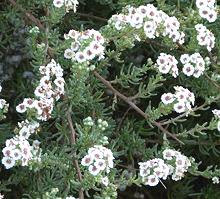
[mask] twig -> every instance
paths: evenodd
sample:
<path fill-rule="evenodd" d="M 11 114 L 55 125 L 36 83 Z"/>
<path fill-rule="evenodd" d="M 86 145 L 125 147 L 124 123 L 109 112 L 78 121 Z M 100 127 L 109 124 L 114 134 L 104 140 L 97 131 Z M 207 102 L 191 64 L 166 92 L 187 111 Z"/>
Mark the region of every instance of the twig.
<path fill-rule="evenodd" d="M 15 0 L 9 0 L 10 3 L 15 7 L 16 7 L 25 14 L 26 17 L 31 21 L 38 27 L 47 34 L 48 30 L 48 28 L 43 25 L 40 20 L 35 17 L 30 13 L 28 12 L 19 5 L 17 4 Z M 46 49 L 45 49 L 47 53 L 48 53 L 50 57 L 53 57 L 53 50 L 50 46 L 49 48 L 48 41 L 47 39 L 46 41 Z M 47 16 L 49 15 L 49 11 L 47 10 L 46 14 Z"/>
<path fill-rule="evenodd" d="M 92 18 L 100 21 L 107 22 L 108 20 L 104 18 L 92 15 L 89 14 L 76 12 L 75 14 L 79 16 L 90 18 Z"/>
<path fill-rule="evenodd" d="M 120 121 L 115 132 L 116 135 L 120 130 L 125 119 L 128 113 L 131 109 L 131 107 L 129 107 L 123 115 L 123 116 Z"/>
<path fill-rule="evenodd" d="M 30 13 L 28 12 L 19 5 L 17 4 L 15 0 L 9 0 L 9 1 L 13 6 L 18 8 L 20 11 L 24 12 L 27 18 L 31 21 L 37 26 L 41 29 L 44 30 L 45 30 L 45 28 L 41 22 L 40 20 L 35 17 Z"/>
<path fill-rule="evenodd" d="M 204 74 L 207 79 L 219 90 L 220 90 L 220 85 L 219 85 L 214 81 L 205 73 L 206 74 Z"/>
<path fill-rule="evenodd" d="M 73 124 L 71 116 L 71 109 L 69 109 L 67 113 L 67 118 L 68 122 L 71 132 L 71 144 L 74 145 L 76 144 L 76 132 L 73 126 Z M 74 158 L 73 162 L 76 169 L 77 175 L 80 182 L 82 182 L 82 176 L 78 161 L 76 161 L 78 160 Z M 79 199 L 84 199 L 84 194 L 82 186 L 79 190 Z M 76 155 L 75 153 L 74 155 Z"/>
<path fill-rule="evenodd" d="M 93 71 L 93 74 L 108 88 L 117 96 L 127 103 L 128 104 L 138 113 L 147 120 L 149 119 L 149 116 L 133 103 L 129 98 L 122 94 L 112 86 L 110 82 L 104 79 L 97 71 Z M 175 135 L 171 133 L 162 126 L 159 122 L 153 121 L 152 123 L 157 127 L 164 133 L 165 133 L 177 141 L 181 144 L 185 144 L 180 140 L 175 136 Z"/>
<path fill-rule="evenodd" d="M 164 122 L 161 122 L 162 125 L 165 125 L 173 123 L 186 116 L 188 113 L 183 113 L 183 114 L 176 116 L 178 117 L 172 118 Z M 202 104 L 201 106 L 193 108 L 192 111 L 193 112 L 197 111 L 203 108 L 208 104 L 206 103 Z"/>
<path fill-rule="evenodd" d="M 165 125 L 173 123 L 186 116 L 187 114 L 188 113 L 184 113 L 182 114 L 177 116 L 177 117 L 169 119 L 169 120 L 162 122 L 160 122 L 162 126 Z M 205 108 L 205 107 L 213 102 L 214 102 L 220 99 L 220 97 L 218 97 L 212 100 L 208 103 L 209 102 L 206 102 L 199 106 L 192 109 L 192 112 L 194 112 L 202 109 Z"/>

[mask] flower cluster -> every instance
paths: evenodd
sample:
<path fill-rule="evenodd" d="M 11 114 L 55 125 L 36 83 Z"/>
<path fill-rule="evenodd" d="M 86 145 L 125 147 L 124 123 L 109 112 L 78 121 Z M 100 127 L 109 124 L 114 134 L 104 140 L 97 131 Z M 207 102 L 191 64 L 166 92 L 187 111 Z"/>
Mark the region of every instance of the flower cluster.
<path fill-rule="evenodd" d="M 103 132 L 108 126 L 108 125 L 107 121 L 100 119 L 98 119 L 98 126 Z"/>
<path fill-rule="evenodd" d="M 189 158 L 184 155 L 183 155 L 178 151 L 177 151 L 170 149 L 166 149 L 161 153 L 163 154 L 163 158 L 168 165 L 170 169 L 170 175 L 172 175 L 172 179 L 176 181 L 181 180 L 184 176 L 188 169 L 191 165 Z"/>
<path fill-rule="evenodd" d="M 0 193 L 0 199 L 3 199 L 4 197 L 4 195 Z"/>
<path fill-rule="evenodd" d="M 151 186 L 156 186 L 160 181 L 161 183 L 161 179 L 166 180 L 170 174 L 172 178 L 172 179 L 176 181 L 177 181 L 183 178 L 185 173 L 191 165 L 189 158 L 177 151 L 170 149 L 165 149 L 162 153 L 163 157 L 162 159 L 158 158 L 152 159 L 145 162 L 139 162 L 140 175 L 142 179 L 143 184 Z"/>
<path fill-rule="evenodd" d="M 175 58 L 174 56 L 164 53 L 160 53 L 160 54 L 156 61 L 157 62 L 156 66 L 157 66 L 159 71 L 164 74 L 167 74 L 171 72 L 172 76 L 176 78 L 177 77 L 179 73 L 178 72 L 178 68 L 177 66 L 178 62 Z"/>
<path fill-rule="evenodd" d="M 197 24 L 195 27 L 197 31 L 198 35 L 197 34 L 197 38 L 199 45 L 204 46 L 206 46 L 207 50 L 210 52 L 215 45 L 215 38 L 214 34 L 203 25 L 201 24 Z"/>
<path fill-rule="evenodd" d="M 122 14 L 113 15 L 109 21 L 109 24 L 111 24 L 118 30 L 120 30 L 129 26 L 136 29 L 142 29 L 144 32 L 147 38 L 150 38 L 155 39 L 153 38 L 160 36 L 158 35 L 167 36 L 173 40 L 173 42 L 177 42 L 181 44 L 183 44 L 185 35 L 184 33 L 179 31 L 180 25 L 180 24 L 176 17 L 171 17 L 169 16 L 161 10 L 159 10 L 152 4 L 147 4 L 146 6 L 142 5 L 137 8 L 129 6 L 128 6 L 126 12 L 125 10 L 125 14 L 120 13 Z"/>
<path fill-rule="evenodd" d="M 70 10 L 74 10 L 72 11 L 76 12 L 77 7 L 79 3 L 78 0 L 53 0 L 53 5 L 58 8 L 60 8 L 64 6 L 65 6 L 66 12 L 69 12 Z"/>
<path fill-rule="evenodd" d="M 220 131 L 220 110 L 215 109 L 212 111 L 216 118 L 219 119 L 217 126 L 218 131 Z"/>
<path fill-rule="evenodd" d="M 212 178 L 213 185 L 214 184 L 219 184 L 220 180 L 219 182 L 219 177 L 216 176 Z"/>
<path fill-rule="evenodd" d="M 35 111 L 36 115 L 36 119 L 45 121 L 49 119 L 51 115 L 53 108 L 54 100 L 58 100 L 64 93 L 64 86 L 63 71 L 60 65 L 53 60 L 45 66 L 40 66 L 39 71 L 42 76 L 39 84 L 35 90 L 35 96 L 39 99 L 25 98 L 23 102 L 16 107 L 17 112 L 21 113 L 25 112 L 29 109 Z M 41 150 L 39 146 L 40 142 L 35 140 L 31 146 L 28 140 L 31 134 L 35 133 L 39 127 L 39 123 L 33 121 L 31 122 L 26 120 L 18 124 L 18 128 L 14 132 L 18 134 L 10 139 L 6 140 L 6 146 L 3 150 L 4 158 L 3 156 L 2 162 L 5 166 L 7 170 L 15 165 L 27 166 L 31 161 L 40 162 Z"/>
<path fill-rule="evenodd" d="M 215 5 L 215 0 L 196 0 L 196 6 L 198 7 L 199 11 L 199 15 L 203 18 L 209 21 L 210 22 L 214 22 L 217 18 L 217 13 Z"/>
<path fill-rule="evenodd" d="M 60 98 L 64 93 L 64 85 L 65 81 L 63 78 L 63 70 L 59 64 L 57 64 L 54 60 L 50 60 L 52 61 L 45 66 L 40 66 L 39 71 L 42 76 L 40 80 L 39 84 L 36 88 L 34 93 L 37 99 L 27 98 L 24 99 L 23 102 L 16 107 L 17 112 L 22 113 L 26 112 L 29 108 L 35 110 L 36 115 L 37 119 L 44 121 L 48 120 L 51 116 L 54 104 L 54 100 L 59 100 Z"/>
<path fill-rule="evenodd" d="M 105 47 L 103 46 L 105 42 L 104 38 L 101 34 L 101 33 L 93 29 L 88 29 L 87 31 L 81 32 L 74 30 L 70 30 L 67 34 L 63 35 L 66 40 L 70 41 L 70 48 L 66 49 L 64 53 L 64 57 L 67 59 L 72 59 L 70 60 L 75 61 L 78 63 L 84 64 L 87 66 L 92 60 L 96 59 L 100 60 L 104 58 L 104 53 Z M 93 64 L 92 67 L 94 67 Z"/>
<path fill-rule="evenodd" d="M 98 128 L 102 130 L 102 131 L 106 130 L 106 129 L 108 126 L 108 122 L 104 120 L 100 119 L 99 120 L 98 118 L 97 123 Z M 90 126 L 91 127 L 95 125 L 95 122 L 90 116 L 84 119 L 83 120 L 83 124 L 86 126 Z"/>
<path fill-rule="evenodd" d="M 182 70 L 185 75 L 189 76 L 193 76 L 197 78 L 201 76 L 205 70 L 205 67 L 206 63 L 202 56 L 198 53 L 195 53 L 191 55 L 187 54 L 185 54 L 181 55 L 180 60 L 183 65 L 183 69 Z"/>
<path fill-rule="evenodd" d="M 111 168 L 113 168 L 113 161 L 114 159 L 113 154 L 111 150 L 106 148 L 101 145 L 95 145 L 94 147 L 90 148 L 89 147 L 88 154 L 82 159 L 81 164 L 84 166 L 88 167 L 89 172 L 93 175 L 95 176 L 99 174 L 104 172 L 109 173 Z"/>
<path fill-rule="evenodd" d="M 5 118 L 6 117 L 2 114 L 5 114 L 8 110 L 9 104 L 7 104 L 6 100 L 2 99 L 0 99 L 0 120 Z M 0 84 L 0 93 L 2 90 L 2 88 Z"/>
<path fill-rule="evenodd" d="M 165 93 L 161 96 L 161 100 L 164 105 L 165 103 L 165 105 L 174 103 L 174 107 L 173 105 L 174 110 L 178 113 L 188 112 L 192 110 L 191 104 L 194 105 L 195 99 L 195 98 L 194 94 L 187 89 L 182 87 L 183 86 L 175 86 L 174 89 L 175 89 L 175 93 L 174 94 L 170 93 Z"/>
<path fill-rule="evenodd" d="M 18 134 L 11 139 L 7 139 L 5 145 L 6 143 L 6 147 L 2 150 L 4 156 L 2 159 L 2 164 L 6 167 L 4 168 L 9 169 L 16 165 L 28 166 L 27 165 L 32 161 L 38 162 L 42 159 L 40 159 L 41 150 L 39 147 L 40 142 L 37 140 L 33 141 L 32 147 L 30 144 L 28 140 L 27 140 L 31 134 L 36 133 L 38 128 L 39 128 L 39 123 L 35 122 L 29 122 L 27 120 L 17 124 L 19 128 L 14 131 Z"/>
<path fill-rule="evenodd" d="M 83 120 L 83 124 L 86 126 L 93 126 L 94 125 L 94 121 L 93 120 L 90 116 L 84 119 Z"/>
<path fill-rule="evenodd" d="M 40 33 L 40 30 L 38 26 L 35 26 L 29 30 L 29 33 L 34 34 L 36 34 Z"/>
<path fill-rule="evenodd" d="M 142 180 L 143 184 L 151 186 L 156 186 L 159 182 L 161 177 L 164 180 L 166 180 L 168 176 L 170 171 L 168 166 L 164 163 L 164 160 L 158 158 L 154 158 L 156 159 L 149 160 L 146 162 L 139 162 L 140 175 L 142 178 Z"/>

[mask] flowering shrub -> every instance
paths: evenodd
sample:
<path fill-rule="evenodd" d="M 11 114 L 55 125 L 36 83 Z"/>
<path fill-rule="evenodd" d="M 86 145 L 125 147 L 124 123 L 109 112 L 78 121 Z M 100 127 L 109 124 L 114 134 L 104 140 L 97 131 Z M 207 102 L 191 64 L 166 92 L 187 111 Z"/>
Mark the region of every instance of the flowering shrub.
<path fill-rule="evenodd" d="M 218 199 L 220 195 L 218 187 L 220 174 L 219 147 L 220 116 L 219 99 L 220 80 L 219 69 L 220 45 L 219 18 L 218 14 L 219 8 L 218 2 L 214 0 L 179 1 L 163 0 L 149 1 L 137 0 L 101 1 L 67 0 L 21 1 L 9 0 L 9 4 L 4 0 L 0 5 L 3 9 L 0 24 L 6 31 L 0 34 L 0 70 L 1 83 L 0 90 L 0 127 L 1 165 L 0 198 L 82 199 L 87 198 L 107 199 L 116 198 L 207 198 Z M 23 37 L 21 46 L 15 38 Z M 17 52 L 22 57 L 14 57 Z M 13 55 L 13 59 L 7 58 Z"/>

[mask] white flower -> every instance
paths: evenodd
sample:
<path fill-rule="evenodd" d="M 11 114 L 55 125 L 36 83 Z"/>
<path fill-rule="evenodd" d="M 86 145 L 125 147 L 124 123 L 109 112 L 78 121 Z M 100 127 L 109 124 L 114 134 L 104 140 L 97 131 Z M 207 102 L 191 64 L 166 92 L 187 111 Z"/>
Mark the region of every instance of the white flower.
<path fill-rule="evenodd" d="M 164 160 L 157 158 L 149 160 L 146 162 L 139 162 L 140 175 L 142 178 L 142 182 L 146 185 L 155 186 L 159 183 L 160 179 L 161 178 L 165 180 L 166 180 L 170 172 L 170 169 L 168 165 L 166 164 L 165 164 Z"/>
<path fill-rule="evenodd" d="M 143 16 L 144 17 L 146 17 L 147 16 L 148 8 L 149 7 L 145 6 L 142 5 L 137 8 L 137 12 Z"/>
<path fill-rule="evenodd" d="M 105 178 L 104 176 L 101 180 L 101 181 L 104 186 L 108 186 L 109 182 L 109 180 L 107 176 Z"/>
<path fill-rule="evenodd" d="M 9 169 L 12 168 L 15 164 L 15 160 L 13 158 L 7 157 L 3 157 L 2 160 L 2 164 L 6 167 L 4 168 Z"/>
<path fill-rule="evenodd" d="M 53 0 L 53 3 L 55 7 L 60 8 L 64 5 L 64 0 Z"/>
<path fill-rule="evenodd" d="M 201 24 L 197 24 L 195 27 L 197 31 L 198 35 L 197 34 L 197 38 L 199 45 L 204 46 L 206 46 L 207 50 L 210 52 L 215 45 L 215 38 L 214 34 L 203 25 Z"/>
<path fill-rule="evenodd" d="M 6 147 L 2 149 L 2 154 L 3 152 L 4 156 L 8 157 L 12 157 L 12 152 L 14 148 L 15 147 L 7 146 Z"/>
<path fill-rule="evenodd" d="M 176 77 L 177 77 L 178 73 L 178 68 L 177 66 L 178 62 L 175 58 L 175 57 L 168 54 L 162 53 L 160 53 L 160 55 L 157 59 L 157 65 L 156 65 L 161 73 L 166 74 L 170 72 L 171 71 L 173 76 Z"/>
<path fill-rule="evenodd" d="M 110 168 L 113 168 L 113 160 L 114 158 L 112 153 L 111 150 L 107 149 L 108 148 L 101 146 L 103 145 L 96 145 L 93 147 L 89 148 L 88 153 L 82 160 L 81 163 L 84 167 L 85 166 L 89 167 L 89 171 L 92 175 L 96 175 L 100 172 L 104 172 L 108 173 L 110 172 Z"/>
<path fill-rule="evenodd" d="M 91 155 L 87 155 L 82 159 L 81 164 L 84 166 L 88 166 L 93 163 L 93 157 Z"/>
<path fill-rule="evenodd" d="M 89 151 L 89 154 L 96 160 L 104 158 L 102 157 L 104 156 L 102 151 L 98 149 L 94 149 L 91 153 Z"/>
<path fill-rule="evenodd" d="M 71 46 L 67 49 L 66 48 L 66 53 L 65 57 L 71 59 L 71 57 L 73 62 L 84 63 L 79 65 L 78 66 L 79 69 L 85 69 L 89 71 L 90 67 L 89 66 L 90 61 L 94 59 L 100 60 L 104 58 L 104 52 L 105 48 L 103 45 L 105 42 L 105 40 L 101 33 L 93 29 L 89 29 L 82 32 L 77 31 L 73 30 L 70 30 L 68 34 L 64 34 L 65 39 L 74 40 L 71 42 Z M 73 3 L 74 0 L 67 0 Z M 70 54 L 72 55 L 68 55 L 68 53 Z M 72 52 L 69 51 L 71 50 Z"/>
<path fill-rule="evenodd" d="M 100 44 L 95 41 L 91 42 L 90 46 L 90 50 L 94 53 L 98 55 L 98 54 L 102 54 L 104 51 L 104 47 Z"/>
<path fill-rule="evenodd" d="M 147 37 L 153 39 L 156 37 L 156 28 L 157 28 L 156 24 L 152 21 L 146 21 L 144 24 L 144 31 Z"/>
<path fill-rule="evenodd" d="M 98 175 L 101 170 L 100 169 L 100 168 L 93 165 L 90 165 L 89 168 L 89 172 L 93 175 L 95 176 Z"/>
<path fill-rule="evenodd" d="M 156 186 L 159 182 L 158 176 L 157 178 L 155 175 L 151 175 L 147 177 L 147 185 L 152 186 Z"/>
<path fill-rule="evenodd" d="M 190 56 L 187 54 L 183 54 L 182 56 L 181 54 L 180 60 L 182 64 L 185 64 L 189 62 L 190 60 Z"/>
<path fill-rule="evenodd" d="M 21 159 L 22 155 L 20 150 L 18 149 L 14 149 L 12 152 L 11 156 L 15 161 Z"/>
<path fill-rule="evenodd" d="M 192 76 L 192 75 L 197 78 L 203 74 L 205 70 L 205 61 L 202 56 L 198 53 L 195 53 L 191 55 L 186 54 L 182 55 L 180 59 L 181 61 L 184 65 L 182 70 L 184 74 L 188 76 Z"/>
<path fill-rule="evenodd" d="M 196 0 L 196 6 L 197 6 L 199 10 L 199 14 L 202 18 L 206 19 L 210 22 L 214 22 L 217 19 L 217 15 L 216 8 L 214 4 L 215 4 L 215 0 L 209 0 L 204 1 L 200 0 Z"/>
<path fill-rule="evenodd" d="M 94 49 L 92 49 L 89 47 L 87 47 L 83 52 L 83 53 L 85 56 L 87 60 L 93 60 L 94 59 L 96 55 L 93 50 Z"/>
<path fill-rule="evenodd" d="M 143 177 L 147 176 L 151 173 L 150 168 L 146 167 L 147 168 L 141 168 L 141 165 L 140 167 L 140 176 Z M 140 164 L 140 163 L 139 162 L 139 164 Z"/>
<path fill-rule="evenodd" d="M 143 16 L 141 14 L 137 13 L 131 15 L 130 25 L 133 27 L 138 29 L 142 27 L 143 21 Z"/>
<path fill-rule="evenodd" d="M 96 160 L 94 164 L 95 167 L 99 168 L 100 171 L 101 169 L 101 171 L 105 169 L 107 165 L 106 164 L 105 160 L 101 159 L 97 160 Z"/>
<path fill-rule="evenodd" d="M 174 104 L 174 109 L 177 113 L 181 113 L 185 112 L 186 108 L 184 103 L 179 102 L 179 103 Z"/>
<path fill-rule="evenodd" d="M 164 93 L 161 97 L 161 101 L 166 105 L 174 102 L 175 99 L 173 94 L 171 93 Z"/>
<path fill-rule="evenodd" d="M 74 52 L 79 50 L 80 44 L 79 43 L 74 41 L 74 42 L 71 43 L 71 50 L 74 51 Z"/>
<path fill-rule="evenodd" d="M 196 5 L 198 8 L 202 8 L 207 6 L 208 1 L 204 0 L 196 0 Z"/>
<path fill-rule="evenodd" d="M 76 199 L 76 198 L 72 196 L 68 196 L 68 197 L 65 198 L 67 199 Z"/>
<path fill-rule="evenodd" d="M 175 86 L 174 88 L 176 92 L 174 94 L 170 93 L 166 93 L 161 96 L 161 99 L 164 104 L 168 104 L 173 102 L 176 101 L 178 102 L 174 104 L 174 109 L 177 113 L 181 113 L 186 111 L 190 111 L 192 109 L 191 106 L 192 105 L 194 105 L 195 99 L 195 98 L 194 94 L 187 89 L 186 89 L 181 86 Z"/>
<path fill-rule="evenodd" d="M 217 12 L 213 9 L 212 8 L 209 12 L 209 13 L 206 18 L 210 23 L 215 22 L 217 18 Z"/>
<path fill-rule="evenodd" d="M 23 137 L 25 138 L 23 139 L 28 139 L 31 134 L 28 127 L 25 126 L 21 128 L 19 132 L 19 135 Z"/>
<path fill-rule="evenodd" d="M 173 150 L 169 149 L 165 149 L 163 152 L 163 158 L 166 160 L 172 160 L 173 156 L 175 155 Z"/>
<path fill-rule="evenodd" d="M 163 169 L 164 168 L 158 167 L 157 167 L 153 169 L 153 175 L 154 175 L 159 178 L 162 178 L 164 176 Z"/>
<path fill-rule="evenodd" d="M 184 167 L 185 163 L 185 159 L 184 156 L 181 156 L 176 158 L 176 162 L 175 163 L 177 167 Z"/>
<path fill-rule="evenodd" d="M 24 98 L 23 103 L 25 107 L 29 108 L 33 108 L 34 106 L 34 99 L 28 98 Z"/>
<path fill-rule="evenodd" d="M 188 76 L 192 76 L 194 72 L 195 69 L 194 68 L 192 64 L 188 63 L 184 65 L 183 69 L 182 69 L 184 74 Z"/>
<path fill-rule="evenodd" d="M 64 53 L 64 57 L 67 59 L 72 59 L 73 58 L 75 54 L 72 50 L 73 49 L 66 49 Z"/>
<path fill-rule="evenodd" d="M 184 176 L 188 169 L 191 165 L 191 162 L 189 158 L 184 155 L 183 155 L 178 151 L 176 151 L 172 149 L 165 149 L 162 153 L 165 161 L 165 165 L 166 165 L 168 170 L 164 169 L 164 173 L 167 172 L 167 176 L 170 175 L 172 175 L 172 179 L 176 181 L 181 180 Z"/>
<path fill-rule="evenodd" d="M 75 54 L 75 58 L 77 62 L 82 63 L 86 61 L 86 57 L 84 53 L 82 52 L 78 52 Z"/>
<path fill-rule="evenodd" d="M 199 10 L 199 13 L 201 17 L 207 19 L 207 15 L 208 16 L 211 9 L 208 7 L 203 6 L 203 8 L 202 6 Z"/>
<path fill-rule="evenodd" d="M 17 107 L 16 105 L 16 111 L 19 113 L 23 113 L 27 111 L 25 110 L 27 110 L 25 105 L 23 103 L 19 104 Z"/>
<path fill-rule="evenodd" d="M 169 72 L 171 68 L 171 66 L 167 65 L 159 65 L 158 67 L 159 71 L 163 74 L 165 74 L 169 73 Z"/>

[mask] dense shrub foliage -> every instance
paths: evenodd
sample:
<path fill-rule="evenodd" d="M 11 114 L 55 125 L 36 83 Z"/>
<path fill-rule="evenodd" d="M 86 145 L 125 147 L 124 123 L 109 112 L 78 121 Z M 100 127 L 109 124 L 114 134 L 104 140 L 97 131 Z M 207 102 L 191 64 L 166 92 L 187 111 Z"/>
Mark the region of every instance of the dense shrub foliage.
<path fill-rule="evenodd" d="M 106 199 L 117 198 L 182 199 L 191 198 L 220 199 L 219 185 L 220 171 L 220 60 L 220 19 L 218 15 L 219 7 L 218 2 L 214 0 L 84 0 L 2 0 L 0 4 L 0 143 L 1 150 L 0 183 L 0 198 L 82 199 L 87 198 Z"/>

